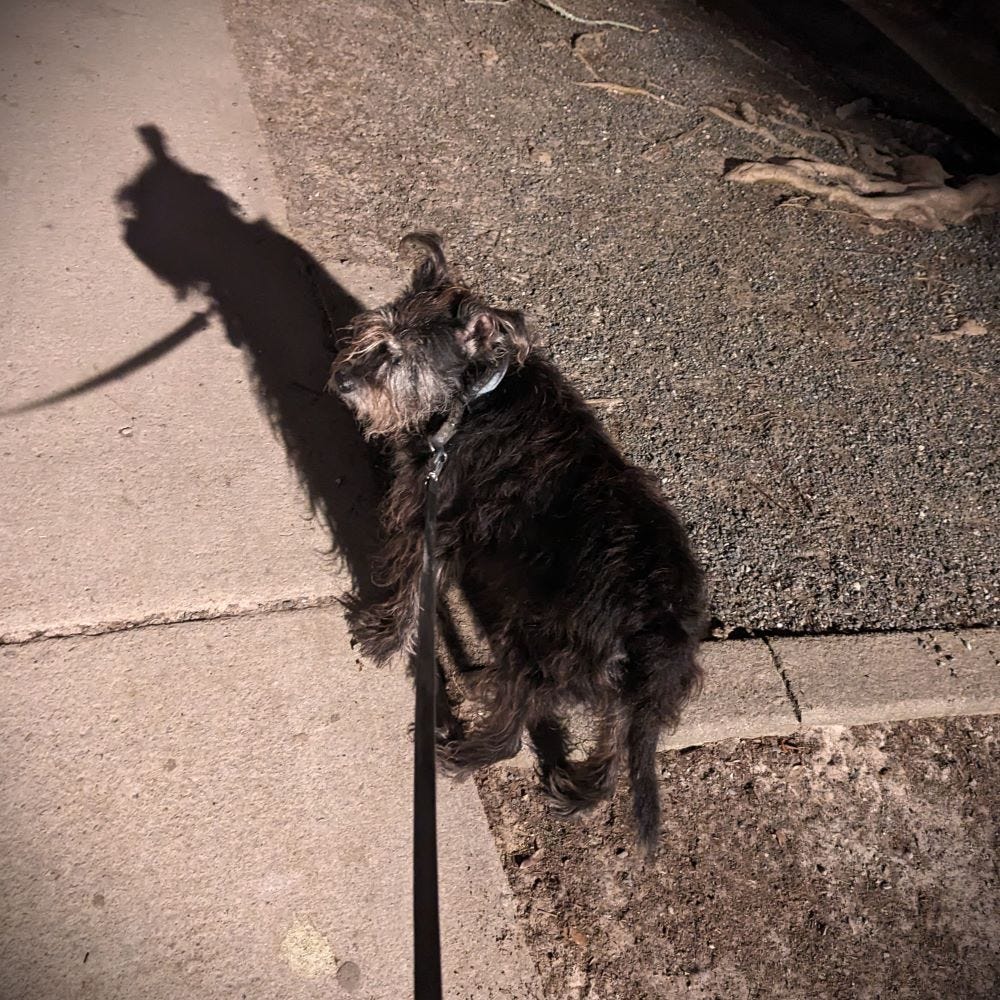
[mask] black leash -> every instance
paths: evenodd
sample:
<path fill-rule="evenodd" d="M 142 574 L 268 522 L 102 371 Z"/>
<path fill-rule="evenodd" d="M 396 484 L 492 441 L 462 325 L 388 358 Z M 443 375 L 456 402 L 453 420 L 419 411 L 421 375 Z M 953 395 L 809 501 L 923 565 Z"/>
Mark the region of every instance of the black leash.
<path fill-rule="evenodd" d="M 425 491 L 424 547 L 419 592 L 420 608 L 414 666 L 415 677 L 413 878 L 414 972 L 414 1000 L 441 1000 L 442 989 L 436 827 L 436 778 L 435 757 L 436 735 L 437 669 L 435 651 L 435 633 L 437 592 L 435 561 L 439 480 L 447 455 L 446 448 L 470 402 L 496 388 L 507 373 L 508 363 L 506 358 L 498 368 L 476 383 L 464 399 L 456 402 L 441 428 L 429 438 L 431 453 Z"/>
<path fill-rule="evenodd" d="M 442 993 L 437 866 L 435 761 L 437 676 L 435 650 L 436 583 L 434 562 L 439 475 L 447 454 L 442 450 L 432 450 L 431 467 L 426 480 L 424 540 L 424 549 L 420 585 L 420 612 L 415 660 L 414 799 L 413 884 L 414 964 L 414 1000 L 440 1000 Z"/>

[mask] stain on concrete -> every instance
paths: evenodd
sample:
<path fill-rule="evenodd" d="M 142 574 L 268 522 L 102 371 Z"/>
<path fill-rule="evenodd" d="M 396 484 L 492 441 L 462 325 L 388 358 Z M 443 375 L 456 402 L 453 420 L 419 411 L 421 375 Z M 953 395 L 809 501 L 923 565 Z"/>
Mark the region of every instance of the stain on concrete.
<path fill-rule="evenodd" d="M 332 971 L 336 965 L 336 960 L 328 940 L 310 921 L 296 918 L 282 940 L 280 947 L 280 956 L 295 975 L 308 979 L 315 979 Z"/>
<path fill-rule="evenodd" d="M 338 985 L 347 992 L 354 992 L 359 988 L 361 980 L 361 970 L 357 963 L 350 961 L 345 961 L 337 969 L 336 977 Z"/>

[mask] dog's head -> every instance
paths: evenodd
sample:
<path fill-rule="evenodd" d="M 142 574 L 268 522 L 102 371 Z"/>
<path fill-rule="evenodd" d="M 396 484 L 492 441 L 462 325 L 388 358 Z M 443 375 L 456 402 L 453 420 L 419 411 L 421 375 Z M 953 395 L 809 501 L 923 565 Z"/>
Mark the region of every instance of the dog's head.
<path fill-rule="evenodd" d="M 390 305 L 358 315 L 351 323 L 333 367 L 330 385 L 353 410 L 368 436 L 391 436 L 423 429 L 434 416 L 448 411 L 484 374 L 507 361 L 512 365 L 523 364 L 533 345 L 521 313 L 493 308 L 461 283 L 445 259 L 442 241 L 436 234 L 412 233 L 402 243 L 418 247 L 425 255 L 414 271 L 408 289 Z"/>

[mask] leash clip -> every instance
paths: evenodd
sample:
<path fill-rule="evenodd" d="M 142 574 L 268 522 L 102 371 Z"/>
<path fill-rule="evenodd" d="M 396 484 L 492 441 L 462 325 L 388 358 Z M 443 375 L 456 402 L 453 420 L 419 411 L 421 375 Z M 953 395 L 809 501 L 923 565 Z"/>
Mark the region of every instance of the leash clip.
<path fill-rule="evenodd" d="M 436 446 L 432 443 L 432 452 L 430 460 L 430 467 L 427 475 L 427 479 L 437 481 L 448 457 L 447 452 L 443 446 Z"/>

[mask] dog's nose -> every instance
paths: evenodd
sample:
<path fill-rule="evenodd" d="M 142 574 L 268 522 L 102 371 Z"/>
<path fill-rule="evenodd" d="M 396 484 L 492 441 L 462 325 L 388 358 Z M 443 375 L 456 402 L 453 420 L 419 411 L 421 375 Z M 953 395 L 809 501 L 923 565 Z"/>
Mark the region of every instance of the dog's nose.
<path fill-rule="evenodd" d="M 343 394 L 347 394 L 353 391 L 356 385 L 356 381 L 348 372 L 342 371 L 338 371 L 335 375 L 335 380 L 338 391 Z"/>

